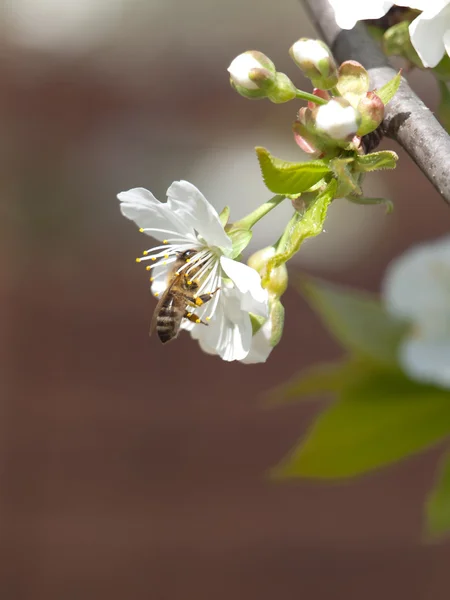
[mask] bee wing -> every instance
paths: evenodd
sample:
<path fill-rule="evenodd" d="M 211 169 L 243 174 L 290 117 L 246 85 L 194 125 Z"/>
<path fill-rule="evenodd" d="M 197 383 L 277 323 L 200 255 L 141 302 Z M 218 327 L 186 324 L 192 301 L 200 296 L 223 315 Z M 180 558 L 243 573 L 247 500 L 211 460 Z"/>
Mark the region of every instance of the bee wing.
<path fill-rule="evenodd" d="M 160 297 L 156 306 L 154 310 L 150 327 L 149 332 L 150 337 L 155 328 L 158 315 L 163 304 L 166 299 L 168 294 L 177 280 L 177 277 L 173 277 L 172 281 L 169 284 Z"/>

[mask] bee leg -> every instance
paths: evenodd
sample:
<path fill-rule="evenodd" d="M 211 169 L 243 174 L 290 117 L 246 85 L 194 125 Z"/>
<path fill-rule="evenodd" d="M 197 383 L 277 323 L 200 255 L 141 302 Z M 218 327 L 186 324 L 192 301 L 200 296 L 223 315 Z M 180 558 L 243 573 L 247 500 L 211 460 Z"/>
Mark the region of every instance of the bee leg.
<path fill-rule="evenodd" d="M 220 288 L 218 287 L 214 292 L 203 294 L 197 297 L 195 297 L 195 305 L 200 306 L 201 306 L 207 302 L 210 301 L 213 296 Z"/>
<path fill-rule="evenodd" d="M 185 318 L 192 322 L 197 324 L 200 323 L 205 324 L 203 325 L 207 325 L 209 324 L 204 321 L 203 321 L 194 313 L 187 311 L 186 310 L 184 314 L 184 318 Z"/>

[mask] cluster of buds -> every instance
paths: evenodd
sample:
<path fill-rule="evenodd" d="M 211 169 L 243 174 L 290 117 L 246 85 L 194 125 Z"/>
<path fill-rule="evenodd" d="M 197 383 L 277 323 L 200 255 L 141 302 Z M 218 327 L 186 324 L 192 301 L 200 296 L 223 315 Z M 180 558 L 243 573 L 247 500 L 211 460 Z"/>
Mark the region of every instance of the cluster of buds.
<path fill-rule="evenodd" d="M 257 51 L 248 51 L 235 58 L 228 69 L 232 86 L 243 96 L 249 98 L 267 98 L 274 102 L 285 102 L 297 98 L 308 98 L 308 106 L 300 109 L 293 127 L 296 142 L 305 152 L 318 156 L 331 153 L 340 148 L 359 151 L 361 146 L 361 137 L 375 130 L 384 119 L 384 104 L 374 91 L 369 91 L 369 75 L 362 65 L 355 61 L 346 61 L 338 68 L 328 46 L 320 40 L 302 38 L 292 45 L 289 52 L 295 63 L 310 80 L 315 88 L 312 95 L 297 89 L 290 79 L 284 74 L 277 72 L 275 65 L 266 55 Z"/>
<path fill-rule="evenodd" d="M 362 65 L 355 61 L 345 61 L 336 73 L 336 82 L 332 89 L 315 88 L 313 94 L 327 101 L 325 105 L 318 105 L 313 102 L 308 102 L 308 106 L 299 110 L 297 119 L 293 125 L 294 136 L 297 143 L 304 152 L 318 156 L 333 152 L 333 148 L 339 147 L 348 150 L 360 151 L 361 145 L 361 137 L 377 129 L 384 117 L 384 104 L 375 91 L 369 91 L 369 75 Z"/>

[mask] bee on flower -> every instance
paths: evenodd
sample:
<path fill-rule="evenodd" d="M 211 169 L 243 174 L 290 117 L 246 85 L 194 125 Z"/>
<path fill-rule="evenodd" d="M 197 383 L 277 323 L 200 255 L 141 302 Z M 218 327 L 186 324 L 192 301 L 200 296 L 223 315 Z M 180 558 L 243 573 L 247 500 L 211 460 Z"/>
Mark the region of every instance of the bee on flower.
<path fill-rule="evenodd" d="M 225 361 L 244 360 L 251 350 L 253 333 L 251 314 L 264 319 L 268 318 L 268 294 L 261 284 L 261 278 L 256 270 L 236 260 L 243 246 L 236 248 L 226 231 L 217 212 L 196 187 L 186 181 L 172 183 L 167 192 L 167 202 L 160 202 L 147 189 L 135 188 L 118 194 L 122 214 L 135 222 L 143 233 L 157 240 L 161 243 L 150 248 L 136 261 L 147 263 L 147 269 L 151 274 L 151 291 L 156 298 L 161 297 L 174 279 L 182 281 L 184 297 L 191 299 L 186 302 L 188 309 L 180 320 L 180 328 L 188 331 L 206 353 L 219 355 Z"/>

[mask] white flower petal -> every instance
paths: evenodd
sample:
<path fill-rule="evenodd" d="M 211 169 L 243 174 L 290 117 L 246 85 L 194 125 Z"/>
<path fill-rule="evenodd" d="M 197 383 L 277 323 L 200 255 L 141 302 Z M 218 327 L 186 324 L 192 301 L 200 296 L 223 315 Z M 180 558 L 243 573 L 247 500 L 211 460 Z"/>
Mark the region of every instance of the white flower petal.
<path fill-rule="evenodd" d="M 383 17 L 395 3 L 389 0 L 328 0 L 334 11 L 336 22 L 341 29 L 352 29 L 359 20 L 376 19 Z"/>
<path fill-rule="evenodd" d="M 443 387 L 450 388 L 450 337 L 446 340 L 410 339 L 405 341 L 402 346 L 400 352 L 400 360 L 403 368 L 408 375 L 413 379 L 428 383 L 436 384 Z"/>
<path fill-rule="evenodd" d="M 180 181 L 172 183 L 167 192 L 168 200 L 168 204 L 173 211 L 191 228 L 196 230 L 205 241 L 209 247 L 217 247 L 226 250 L 230 250 L 232 246 L 231 240 L 227 236 L 221 223 L 217 212 L 196 187 L 187 181 Z"/>
<path fill-rule="evenodd" d="M 170 269 L 170 265 L 164 265 L 160 261 L 151 271 L 151 277 L 153 280 L 151 283 L 151 291 L 154 296 L 160 296 L 167 288 Z"/>
<path fill-rule="evenodd" d="M 240 361 L 245 364 L 252 364 L 265 362 L 273 349 L 270 343 L 270 340 L 272 332 L 272 320 L 269 318 L 264 324 L 256 333 L 252 338 L 251 347 L 248 355 Z"/>
<path fill-rule="evenodd" d="M 450 6 L 448 0 L 439 0 L 436 2 L 430 2 L 428 6 L 410 25 L 409 30 L 412 44 L 424 65 L 431 68 L 436 66 L 444 56 L 445 52 L 444 36 L 450 28 Z"/>
<path fill-rule="evenodd" d="M 249 314 L 241 310 L 239 294 L 233 289 L 225 289 L 213 317 L 208 326 L 197 325 L 191 332 L 193 339 L 198 339 L 201 346 L 206 352 L 218 354 L 223 360 L 228 361 L 241 360 L 246 357 L 250 349 L 252 337 L 252 328 Z"/>
<path fill-rule="evenodd" d="M 450 305 L 450 235 L 435 242 L 416 246 L 406 252 L 390 264 L 386 272 L 383 284 L 383 296 L 387 309 L 394 315 L 410 319 L 416 323 L 426 322 L 433 314 L 447 309 Z"/>
<path fill-rule="evenodd" d="M 151 192 L 143 188 L 136 188 L 120 193 L 117 196 L 121 203 L 120 208 L 123 215 L 129 219 L 134 221 L 140 228 L 153 230 L 145 232 L 157 239 L 162 241 L 172 235 L 166 231 L 173 231 L 182 237 L 188 237 L 193 240 L 196 240 L 193 229 L 189 224 L 178 218 L 171 208 L 165 203 L 158 201 Z"/>
<path fill-rule="evenodd" d="M 228 276 L 233 282 L 241 294 L 241 310 L 265 317 L 268 317 L 268 295 L 266 290 L 262 288 L 260 276 L 256 270 L 244 264 L 222 256 L 220 262 L 223 269 Z"/>
<path fill-rule="evenodd" d="M 232 79 L 235 84 L 247 89 L 253 90 L 258 89 L 258 85 L 249 79 L 249 72 L 253 69 L 260 69 L 263 65 L 259 62 L 249 53 L 245 52 L 236 57 L 231 63 L 227 70 L 229 72 Z"/>

